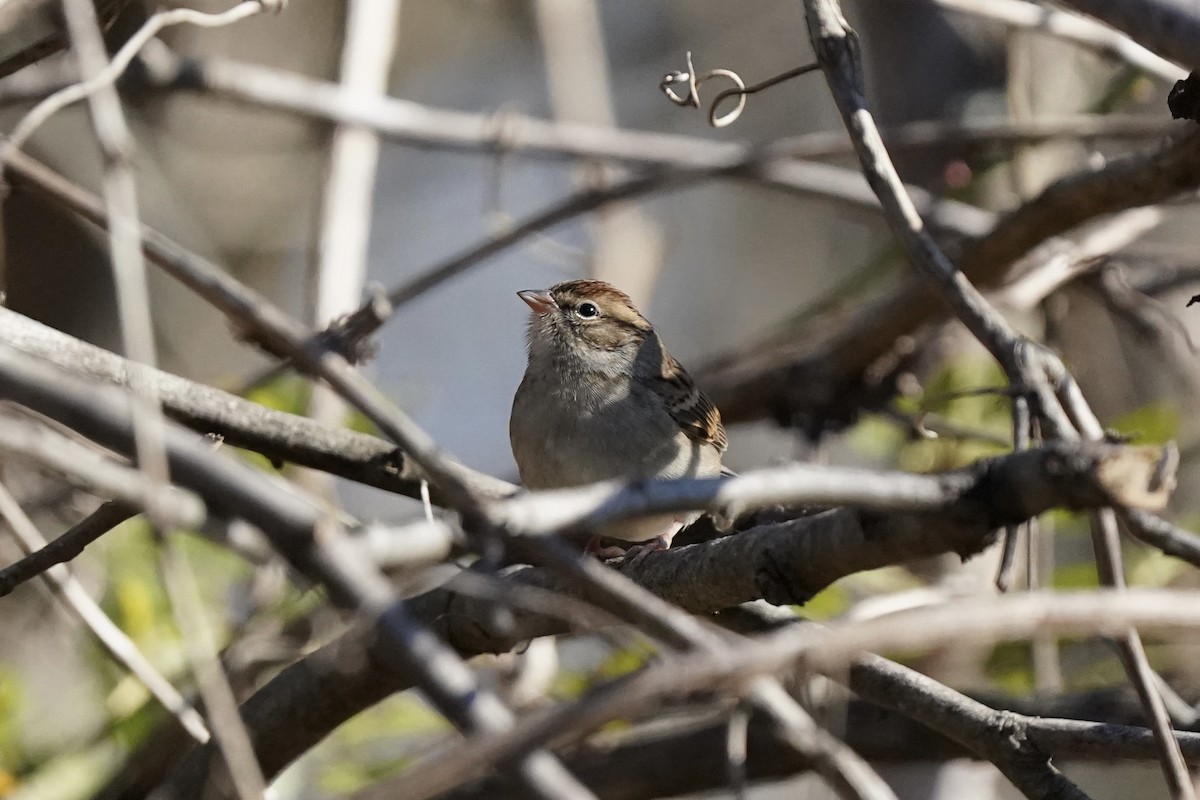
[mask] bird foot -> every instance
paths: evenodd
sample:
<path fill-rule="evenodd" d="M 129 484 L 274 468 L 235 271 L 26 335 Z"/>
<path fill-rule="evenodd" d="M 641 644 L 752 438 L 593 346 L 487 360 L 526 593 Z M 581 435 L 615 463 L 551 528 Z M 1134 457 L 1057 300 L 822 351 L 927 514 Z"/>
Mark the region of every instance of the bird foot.
<path fill-rule="evenodd" d="M 650 553 L 666 551 L 670 548 L 673 537 L 683 528 L 683 522 L 675 524 L 667 531 L 655 538 L 639 544 L 634 545 L 625 550 L 625 563 L 637 565 L 641 563 Z"/>
<path fill-rule="evenodd" d="M 619 547 L 615 546 L 602 546 L 601 542 L 603 537 L 599 535 L 593 535 L 589 540 L 585 548 L 585 553 L 593 555 L 601 560 L 623 557 L 627 551 Z"/>

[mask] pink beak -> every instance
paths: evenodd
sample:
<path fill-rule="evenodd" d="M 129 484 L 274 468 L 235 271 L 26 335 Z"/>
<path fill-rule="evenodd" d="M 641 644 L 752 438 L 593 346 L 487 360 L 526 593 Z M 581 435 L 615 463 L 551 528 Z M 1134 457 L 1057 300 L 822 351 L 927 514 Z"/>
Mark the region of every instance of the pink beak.
<path fill-rule="evenodd" d="M 557 308 L 557 304 L 547 290 L 523 290 L 516 293 L 531 309 L 535 313 L 541 315 L 549 313 Z"/>

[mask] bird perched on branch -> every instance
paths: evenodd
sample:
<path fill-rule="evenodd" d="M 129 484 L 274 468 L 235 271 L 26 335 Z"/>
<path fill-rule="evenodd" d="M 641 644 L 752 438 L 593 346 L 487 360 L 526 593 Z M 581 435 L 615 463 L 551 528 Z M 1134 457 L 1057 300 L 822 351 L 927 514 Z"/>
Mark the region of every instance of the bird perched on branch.
<path fill-rule="evenodd" d="M 528 331 L 528 366 L 514 399 L 510 423 L 510 440 L 523 484 L 534 489 L 565 487 L 612 479 L 715 477 L 722 473 L 721 457 L 728 443 L 718 410 L 696 386 L 682 366 L 666 351 L 653 327 L 632 304 L 629 297 L 604 281 L 574 280 L 557 284 L 546 290 L 527 290 L 516 293 L 532 310 Z M 669 548 L 673 536 L 696 515 L 661 515 L 616 523 L 599 530 L 587 549 L 604 557 L 620 554 L 619 548 L 599 549 L 600 536 L 641 544 L 625 552 L 639 555 Z"/>

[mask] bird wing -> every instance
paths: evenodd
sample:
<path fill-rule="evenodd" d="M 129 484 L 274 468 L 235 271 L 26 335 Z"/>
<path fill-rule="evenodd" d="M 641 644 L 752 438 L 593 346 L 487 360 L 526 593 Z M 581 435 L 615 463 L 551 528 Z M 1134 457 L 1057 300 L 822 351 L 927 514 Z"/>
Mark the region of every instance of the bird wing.
<path fill-rule="evenodd" d="M 689 438 L 713 445 L 721 453 L 727 448 L 727 438 L 718 409 L 698 388 L 690 376 L 678 361 L 664 350 L 660 389 L 670 415 Z"/>

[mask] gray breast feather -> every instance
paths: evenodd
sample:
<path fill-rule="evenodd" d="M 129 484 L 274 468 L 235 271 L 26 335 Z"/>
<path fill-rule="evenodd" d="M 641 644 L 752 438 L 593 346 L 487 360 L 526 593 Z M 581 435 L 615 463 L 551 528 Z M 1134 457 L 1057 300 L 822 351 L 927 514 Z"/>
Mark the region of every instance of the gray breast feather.
<path fill-rule="evenodd" d="M 715 447 L 685 436 L 658 398 L 647 390 L 582 396 L 577 383 L 574 387 L 533 385 L 528 376 L 516 393 L 510 425 L 510 436 L 523 483 L 530 488 L 554 488 L 617 478 L 712 476 L 720 473 L 720 453 Z"/>

